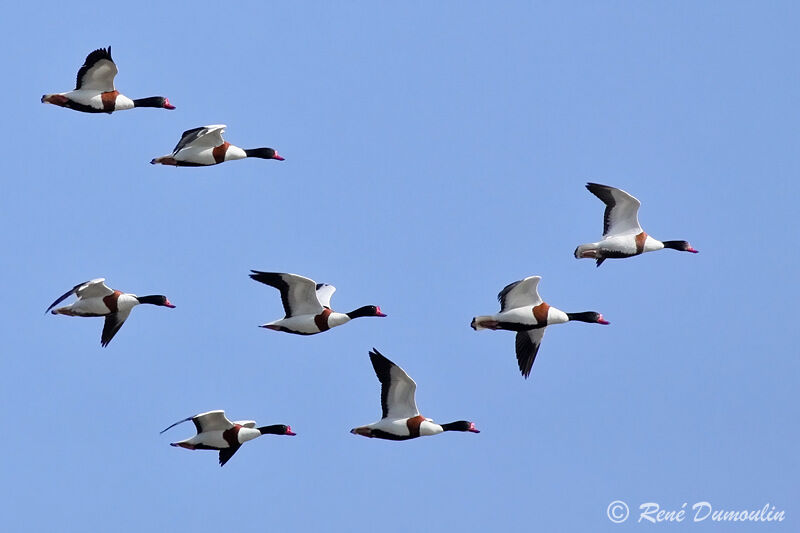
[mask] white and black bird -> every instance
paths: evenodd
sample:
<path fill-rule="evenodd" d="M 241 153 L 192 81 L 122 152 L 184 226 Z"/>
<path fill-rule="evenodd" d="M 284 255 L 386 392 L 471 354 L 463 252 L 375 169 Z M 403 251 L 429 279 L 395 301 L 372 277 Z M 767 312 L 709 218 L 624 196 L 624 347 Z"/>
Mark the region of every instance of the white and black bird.
<path fill-rule="evenodd" d="M 538 286 L 541 276 L 530 276 L 506 286 L 498 295 L 501 308 L 499 314 L 473 317 L 471 327 L 475 330 L 489 329 L 516 331 L 516 354 L 520 371 L 527 380 L 547 326 L 572 321 L 578 321 L 590 323 L 609 324 L 600 313 L 592 311 L 573 313 L 566 313 L 543 302 L 538 292 Z"/>
<path fill-rule="evenodd" d="M 231 421 L 227 419 L 223 410 L 215 410 L 189 417 L 174 423 L 160 432 L 162 433 L 179 424 L 191 420 L 195 425 L 197 433 L 194 437 L 170 444 L 171 446 L 180 447 L 192 450 L 219 450 L 219 466 L 223 466 L 236 453 L 243 443 L 266 434 L 295 436 L 290 426 L 281 424 L 255 428 L 256 422 L 251 420 Z"/>
<path fill-rule="evenodd" d="M 133 100 L 121 94 L 115 89 L 114 80 L 118 70 L 111 56 L 111 47 L 98 49 L 90 53 L 78 72 L 75 90 L 63 93 L 45 94 L 40 101 L 86 113 L 108 113 L 140 107 L 175 109 L 165 97 L 157 96 Z"/>
<path fill-rule="evenodd" d="M 236 160 L 250 157 L 254 158 L 284 160 L 273 148 L 243 149 L 233 145 L 223 139 L 222 135 L 227 125 L 209 125 L 185 131 L 171 154 L 152 159 L 150 164 L 158 164 L 176 166 L 208 166 L 217 164 L 227 161 Z"/>
<path fill-rule="evenodd" d="M 683 240 L 663 241 L 656 240 L 643 231 L 638 219 L 639 200 L 623 190 L 605 185 L 593 183 L 587 183 L 586 188 L 605 203 L 603 239 L 598 242 L 579 245 L 575 250 L 574 254 L 576 258 L 595 258 L 598 268 L 606 258 L 625 258 L 635 256 L 647 252 L 668 248 L 693 253 L 698 253 L 688 242 Z"/>
<path fill-rule="evenodd" d="M 149 304 L 171 308 L 175 308 L 164 295 L 158 295 L 138 296 L 112 289 L 105 285 L 105 278 L 100 278 L 78 284 L 54 301 L 45 312 L 49 311 L 53 314 L 84 317 L 105 317 L 105 322 L 100 342 L 103 347 L 107 346 L 128 317 L 134 307 L 140 304 Z M 75 295 L 78 299 L 70 305 L 54 309 L 53 308 L 71 295 Z"/>
<path fill-rule="evenodd" d="M 369 354 L 376 375 L 381 384 L 381 396 L 382 418 L 377 422 L 351 429 L 350 433 L 371 438 L 391 440 L 406 440 L 424 436 L 434 435 L 447 431 L 454 431 L 480 433 L 473 422 L 463 420 L 444 424 L 438 424 L 420 414 L 415 401 L 416 384 L 401 367 L 395 364 L 374 348 Z"/>
<path fill-rule="evenodd" d="M 346 323 L 355 318 L 364 317 L 385 317 L 378 306 L 368 305 L 347 313 L 333 312 L 330 306 L 331 295 L 336 291 L 334 286 L 327 284 L 317 284 L 314 280 L 294 274 L 288 273 L 264 272 L 252 270 L 251 278 L 279 290 L 286 317 L 259 326 L 273 330 L 302 335 L 310 335 L 323 332 Z"/>

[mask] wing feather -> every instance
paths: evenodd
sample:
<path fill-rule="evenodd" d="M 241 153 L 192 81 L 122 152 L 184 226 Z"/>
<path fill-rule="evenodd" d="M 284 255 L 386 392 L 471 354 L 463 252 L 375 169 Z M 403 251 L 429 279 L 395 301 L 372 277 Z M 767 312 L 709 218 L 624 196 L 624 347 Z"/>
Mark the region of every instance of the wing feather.
<path fill-rule="evenodd" d="M 88 298 L 99 297 L 101 298 L 113 294 L 113 290 L 109 288 L 104 284 L 105 278 L 99 278 L 78 284 L 55 300 L 47 309 L 45 312 L 46 313 L 70 296 L 74 294 L 79 298 Z"/>
<path fill-rule="evenodd" d="M 419 411 L 415 402 L 416 383 L 407 374 L 403 369 L 386 358 L 374 348 L 369 353 L 373 367 L 381 385 L 382 418 L 400 419 L 414 417 L 419 415 Z"/>
<path fill-rule="evenodd" d="M 524 378 L 528 378 L 530 374 L 533 364 L 537 354 L 546 328 L 542 327 L 525 331 L 517 331 L 515 347 L 519 368 Z"/>
<path fill-rule="evenodd" d="M 233 446 L 226 448 L 220 449 L 219 454 L 219 459 L 220 467 L 224 466 L 232 457 L 239 449 L 242 445 Z"/>
<path fill-rule="evenodd" d="M 199 433 L 211 431 L 224 431 L 233 427 L 233 423 L 226 417 L 223 410 L 216 410 L 196 415 L 193 419 L 197 428 Z"/>
<path fill-rule="evenodd" d="M 192 145 L 196 147 L 203 147 L 212 148 L 224 143 L 222 135 L 225 131 L 226 125 L 209 125 L 188 130 L 183 133 L 181 138 L 173 151 L 173 156 L 183 149 Z"/>
<path fill-rule="evenodd" d="M 90 53 L 86 58 L 84 63 L 78 71 L 76 82 L 76 90 L 96 90 L 104 92 L 115 90 L 114 83 L 114 79 L 118 70 L 111 56 L 111 46 L 106 49 L 100 48 Z"/>
<path fill-rule="evenodd" d="M 125 311 L 117 311 L 106 316 L 101 337 L 101 346 L 106 347 L 110 342 L 122 326 L 130 314 L 131 310 L 129 309 Z"/>
<path fill-rule="evenodd" d="M 336 288 L 329 284 L 316 284 L 316 296 L 320 304 L 324 307 L 331 308 L 330 301 L 333 294 L 336 290 Z"/>
<path fill-rule="evenodd" d="M 638 220 L 639 200 L 623 190 L 608 186 L 595 183 L 587 183 L 586 188 L 606 205 L 604 213 L 604 237 L 633 234 L 638 234 L 643 231 Z"/>
<path fill-rule="evenodd" d="M 265 272 L 251 270 L 250 278 L 275 288 L 280 291 L 286 318 L 299 315 L 318 314 L 324 310 L 317 296 L 315 282 L 308 278 L 294 274 L 287 273 Z"/>
<path fill-rule="evenodd" d="M 505 286 L 498 295 L 498 299 L 501 305 L 501 312 L 515 308 L 539 305 L 542 301 L 538 293 L 538 284 L 542 276 L 531 276 Z"/>

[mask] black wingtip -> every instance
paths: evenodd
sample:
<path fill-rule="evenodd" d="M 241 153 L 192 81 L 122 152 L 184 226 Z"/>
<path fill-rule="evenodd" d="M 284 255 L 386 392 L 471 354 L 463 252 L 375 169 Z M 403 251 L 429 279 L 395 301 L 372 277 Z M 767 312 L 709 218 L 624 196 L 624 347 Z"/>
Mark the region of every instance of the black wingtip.
<path fill-rule="evenodd" d="M 252 279 L 266 284 L 275 283 L 283 280 L 278 273 L 266 272 L 254 270 L 251 270 L 251 274 L 248 276 Z"/>
<path fill-rule="evenodd" d="M 596 267 L 600 267 L 601 265 L 605 260 L 605 258 L 598 258 L 596 261 Z"/>
<path fill-rule="evenodd" d="M 194 417 L 195 416 L 191 416 L 184 419 L 178 421 L 172 424 L 163 430 L 159 432 L 159 434 L 163 434 L 165 432 L 181 423 L 186 422 L 193 419 Z M 175 443 L 171 445 L 175 446 Z"/>

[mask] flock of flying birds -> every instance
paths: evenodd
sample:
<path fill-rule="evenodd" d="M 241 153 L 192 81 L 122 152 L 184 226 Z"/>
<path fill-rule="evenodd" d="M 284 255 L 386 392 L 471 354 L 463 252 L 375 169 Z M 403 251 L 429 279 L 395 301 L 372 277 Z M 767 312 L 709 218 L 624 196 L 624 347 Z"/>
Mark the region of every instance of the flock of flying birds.
<path fill-rule="evenodd" d="M 505 286 L 499 294 L 500 313 L 474 317 L 470 325 L 474 329 L 508 330 L 516 332 L 516 355 L 520 371 L 526 379 L 529 375 L 547 326 L 572 321 L 609 324 L 601 314 L 593 311 L 566 313 L 543 302 L 538 292 L 539 276 L 531 276 Z M 382 417 L 379 421 L 352 429 L 350 433 L 372 438 L 404 440 L 451 431 L 480 433 L 473 422 L 463 420 L 440 425 L 420 414 L 415 401 L 416 384 L 403 369 L 374 349 L 368 354 L 381 386 Z M 301 335 L 314 335 L 361 317 L 385 317 L 378 306 L 368 305 L 347 313 L 333 312 L 329 302 L 336 288 L 296 274 L 253 271 L 250 278 L 279 290 L 286 316 L 260 326 L 267 329 Z M 686 241 L 659 241 L 646 234 L 638 222 L 639 201 L 626 192 L 609 186 L 588 182 L 587 189 L 605 204 L 603 239 L 597 242 L 579 245 L 574 252 L 575 258 L 594 258 L 598 267 L 608 258 L 626 258 L 665 248 L 697 253 Z M 90 113 L 106 113 L 139 107 L 174 109 L 167 98 L 159 96 L 132 100 L 115 90 L 114 79 L 118 72 L 109 47 L 91 52 L 78 72 L 75 91 L 43 95 L 41 102 Z M 138 296 L 109 288 L 103 277 L 75 285 L 47 308 L 52 314 L 85 317 L 105 317 L 100 345 L 107 347 L 137 304 L 149 304 L 171 308 L 176 307 L 163 295 Z M 229 460 L 243 443 L 265 434 L 296 435 L 287 424 L 256 427 L 254 420 L 230 421 L 220 409 L 186 418 L 169 426 L 162 433 L 180 423 L 193 420 L 197 435 L 170 445 L 190 449 L 218 450 L 221 467 Z M 185 131 L 171 154 L 155 158 L 150 163 L 177 166 L 206 166 L 248 157 L 284 160 L 273 148 L 241 149 L 223 140 L 225 125 L 210 125 Z M 73 294 L 77 299 L 71 305 L 55 307 Z"/>

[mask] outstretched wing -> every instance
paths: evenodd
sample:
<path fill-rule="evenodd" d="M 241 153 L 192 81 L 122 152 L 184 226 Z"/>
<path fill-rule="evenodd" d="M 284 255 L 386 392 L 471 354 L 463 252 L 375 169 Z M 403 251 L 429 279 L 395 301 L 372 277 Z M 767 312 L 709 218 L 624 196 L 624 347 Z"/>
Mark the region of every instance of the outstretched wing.
<path fill-rule="evenodd" d="M 317 285 L 313 280 L 299 275 L 288 273 L 263 272 L 251 270 L 250 278 L 273 287 L 279 290 L 287 319 L 292 316 L 312 314 L 316 315 L 323 311 L 323 307 L 317 297 L 316 289 Z"/>
<path fill-rule="evenodd" d="M 209 125 L 188 130 L 183 133 L 181 138 L 173 150 L 173 156 L 183 149 L 190 145 L 198 147 L 203 147 L 212 148 L 224 143 L 222 136 L 227 125 Z"/>
<path fill-rule="evenodd" d="M 172 424 L 160 432 L 160 434 L 162 434 L 173 427 L 182 423 L 193 419 L 195 417 L 191 416 L 184 419 L 178 421 Z"/>
<path fill-rule="evenodd" d="M 130 316 L 131 309 L 120 311 L 107 315 L 105 319 L 104 326 L 101 337 L 101 346 L 106 347 L 110 342 L 122 326 L 127 318 Z"/>
<path fill-rule="evenodd" d="M 223 410 L 212 411 L 194 415 L 178 421 L 172 424 L 159 433 L 163 433 L 175 426 L 190 420 L 194 423 L 198 434 L 205 431 L 218 430 L 226 430 L 234 425 L 226 418 Z"/>
<path fill-rule="evenodd" d="M 111 46 L 106 49 L 98 49 L 90 53 L 86 58 L 84 63 L 78 71 L 76 82 L 76 90 L 96 90 L 104 92 L 115 90 L 114 83 L 114 79 L 118 71 L 116 66 L 111 57 Z"/>
<path fill-rule="evenodd" d="M 51 304 L 45 312 L 46 313 L 54 307 L 73 294 L 77 295 L 80 298 L 104 297 L 113 294 L 113 290 L 109 288 L 104 284 L 105 278 L 99 278 L 84 282 L 76 285 L 71 289 L 62 295 Z"/>
<path fill-rule="evenodd" d="M 516 335 L 516 352 L 519 368 L 524 378 L 528 378 L 546 328 L 542 327 L 525 331 L 519 331 Z"/>
<path fill-rule="evenodd" d="M 638 211 L 641 204 L 637 199 L 623 190 L 608 186 L 594 183 L 587 183 L 586 188 L 606 205 L 604 216 L 604 237 L 633 234 L 638 234 L 643 231 L 638 220 Z"/>
<path fill-rule="evenodd" d="M 382 418 L 402 419 L 418 416 L 419 412 L 415 402 L 415 396 L 416 384 L 403 369 L 389 360 L 374 348 L 369 353 L 374 370 L 381 384 L 381 394 Z"/>
<path fill-rule="evenodd" d="M 497 296 L 501 306 L 501 312 L 521 307 L 534 306 L 541 304 L 542 300 L 538 293 L 538 284 L 541 279 L 541 276 L 531 276 L 505 286 Z"/>

